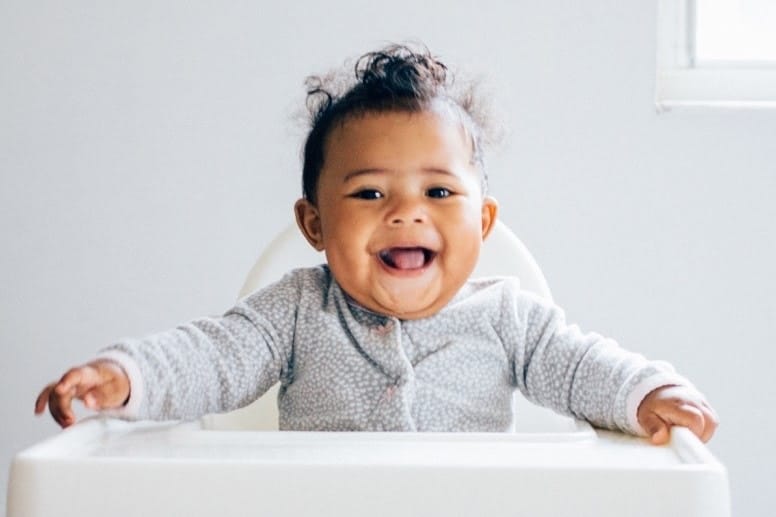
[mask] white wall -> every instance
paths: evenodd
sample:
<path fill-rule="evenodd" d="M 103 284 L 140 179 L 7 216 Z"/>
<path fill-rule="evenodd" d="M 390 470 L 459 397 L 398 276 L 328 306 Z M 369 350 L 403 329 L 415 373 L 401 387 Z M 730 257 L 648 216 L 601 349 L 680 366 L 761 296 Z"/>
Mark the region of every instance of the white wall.
<path fill-rule="evenodd" d="M 324 71 L 387 40 L 420 39 L 452 63 L 487 76 L 510 129 L 503 152 L 491 158 L 492 190 L 502 201 L 502 216 L 535 252 L 558 301 L 583 328 L 600 331 L 649 356 L 671 360 L 707 393 L 724 420 L 710 448 L 729 466 L 736 516 L 764 514 L 776 471 L 772 431 L 776 426 L 770 368 L 776 357 L 776 242 L 773 225 L 776 220 L 776 111 L 679 111 L 657 115 L 653 107 L 655 15 L 654 3 L 605 0 L 532 2 L 458 1 L 433 4 L 402 0 L 383 5 L 357 1 L 237 2 L 72 2 L 4 0 L 0 7 L 0 319 L 2 425 L 0 431 L 2 483 L 14 452 L 58 431 L 51 419 L 32 417 L 33 399 L 45 383 L 116 337 L 149 333 L 202 314 L 217 313 L 228 307 L 258 251 L 289 218 L 299 187 L 298 151 L 302 134 L 292 117 L 303 101 L 302 79 L 311 72 Z"/>

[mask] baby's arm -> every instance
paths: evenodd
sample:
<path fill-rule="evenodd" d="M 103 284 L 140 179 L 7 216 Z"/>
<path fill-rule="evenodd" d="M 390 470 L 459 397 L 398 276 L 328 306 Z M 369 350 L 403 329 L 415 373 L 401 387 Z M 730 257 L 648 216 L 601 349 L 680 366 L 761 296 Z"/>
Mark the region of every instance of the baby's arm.
<path fill-rule="evenodd" d="M 649 393 L 641 402 L 638 409 L 638 421 L 649 436 L 654 444 L 658 445 L 667 443 L 670 437 L 670 428 L 675 425 L 687 427 L 705 443 L 712 437 L 718 425 L 718 418 L 715 412 L 700 393 L 693 389 L 683 386 L 664 386 Z"/>
<path fill-rule="evenodd" d="M 282 366 L 282 354 L 275 349 L 276 336 L 271 325 L 243 303 L 220 318 L 202 318 L 169 330 L 138 339 L 125 339 L 104 350 L 88 365 L 68 371 L 59 382 L 47 385 L 36 404 L 36 411 L 42 413 L 48 400 L 52 416 L 64 427 L 76 422 L 70 408 L 73 398 L 80 398 L 90 409 L 107 410 L 110 415 L 131 419 L 168 420 L 173 419 L 195 419 L 205 414 L 228 411 L 242 407 L 258 397 L 278 380 Z M 111 396 L 101 404 L 97 404 L 97 393 L 110 392 Z M 259 320 L 250 321 L 253 315 Z"/>
<path fill-rule="evenodd" d="M 666 443 L 671 425 L 687 426 L 704 441 L 709 439 L 717 424 L 716 415 L 688 380 L 679 375 L 667 363 L 646 360 L 643 356 L 620 348 L 616 342 L 594 333 L 583 333 L 574 325 L 567 325 L 562 311 L 551 304 L 524 293 L 505 298 L 507 305 L 501 315 L 516 319 L 501 328 L 514 329 L 515 335 L 505 332 L 505 341 L 515 343 L 514 356 L 515 378 L 519 388 L 530 400 L 605 428 L 615 428 L 634 434 L 650 436 L 654 443 Z"/>
<path fill-rule="evenodd" d="M 195 419 L 205 414 L 233 410 L 252 402 L 273 385 L 286 370 L 302 281 L 290 274 L 281 281 L 251 295 L 220 317 L 202 318 L 176 328 L 140 339 L 123 340 L 104 350 L 96 360 L 82 367 L 72 369 L 59 381 L 46 386 L 36 402 L 36 413 L 41 414 L 48 403 L 52 416 L 64 427 L 76 422 L 71 407 L 73 398 L 81 399 L 91 409 L 108 410 L 111 415 L 132 419 Z"/>
<path fill-rule="evenodd" d="M 69 370 L 57 381 L 51 383 L 42 390 L 35 403 L 35 414 L 42 414 L 48 405 L 51 414 L 58 424 L 64 428 L 75 423 L 75 416 L 72 410 L 72 402 L 74 398 L 81 400 L 87 408 L 94 410 L 112 409 L 120 407 L 128 400 L 130 393 L 130 384 L 127 376 L 121 367 L 111 361 L 99 360 Z"/>

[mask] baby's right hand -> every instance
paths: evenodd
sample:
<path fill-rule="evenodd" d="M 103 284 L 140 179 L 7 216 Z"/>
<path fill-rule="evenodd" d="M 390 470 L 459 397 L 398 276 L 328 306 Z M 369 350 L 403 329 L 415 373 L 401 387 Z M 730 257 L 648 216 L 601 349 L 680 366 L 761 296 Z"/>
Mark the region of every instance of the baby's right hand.
<path fill-rule="evenodd" d="M 98 360 L 82 366 L 71 369 L 63 375 L 61 379 L 46 386 L 37 398 L 35 406 L 35 414 L 42 414 L 48 404 L 49 410 L 52 416 L 61 427 L 65 428 L 75 423 L 76 419 L 72 409 L 72 398 L 80 399 L 87 408 L 95 410 L 118 408 L 125 404 L 130 394 L 130 385 L 128 377 L 121 367 L 113 362 L 105 360 Z"/>

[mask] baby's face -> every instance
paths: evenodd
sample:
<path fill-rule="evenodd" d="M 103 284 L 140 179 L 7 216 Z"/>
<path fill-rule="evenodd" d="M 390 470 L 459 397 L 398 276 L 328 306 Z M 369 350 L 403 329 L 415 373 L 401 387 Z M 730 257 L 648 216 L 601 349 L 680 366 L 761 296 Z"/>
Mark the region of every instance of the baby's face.
<path fill-rule="evenodd" d="M 495 222 L 497 207 L 495 200 L 482 195 L 480 173 L 472 161 L 472 144 L 459 123 L 445 115 L 426 110 L 418 113 L 388 112 L 352 117 L 333 129 L 326 143 L 324 165 L 319 178 L 316 207 L 304 199 L 296 204 L 297 221 L 312 245 L 325 252 L 330 269 L 343 290 L 358 303 L 372 311 L 405 319 L 429 317 L 446 305 L 468 278 L 476 264 L 483 239 Z"/>

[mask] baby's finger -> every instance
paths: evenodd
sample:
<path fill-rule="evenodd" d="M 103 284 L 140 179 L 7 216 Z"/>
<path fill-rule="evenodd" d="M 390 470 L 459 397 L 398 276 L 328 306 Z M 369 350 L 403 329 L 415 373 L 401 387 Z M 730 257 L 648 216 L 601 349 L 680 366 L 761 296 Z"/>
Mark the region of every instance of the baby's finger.
<path fill-rule="evenodd" d="M 35 403 L 35 414 L 38 415 L 42 414 L 46 408 L 49 398 L 51 392 L 56 384 L 57 383 L 51 383 L 44 388 L 38 396 Z"/>
<path fill-rule="evenodd" d="M 72 400 L 76 393 L 77 385 L 73 385 L 67 390 L 63 389 L 63 385 L 60 381 L 49 394 L 49 410 L 53 418 L 63 427 L 67 427 L 75 422 L 75 415 L 72 409 Z"/>
<path fill-rule="evenodd" d="M 706 420 L 702 411 L 696 406 L 688 404 L 683 404 L 661 415 L 666 420 L 672 424 L 686 427 L 692 431 L 697 437 L 702 438 L 706 425 Z"/>
<path fill-rule="evenodd" d="M 76 390 L 84 380 L 85 367 L 79 367 L 77 368 L 73 368 L 67 371 L 56 385 L 55 390 L 58 394 L 63 396 Z"/>
<path fill-rule="evenodd" d="M 82 399 L 85 406 L 90 409 L 97 410 L 101 408 L 102 404 L 102 398 L 99 393 L 99 390 L 92 390 L 83 395 Z"/>
<path fill-rule="evenodd" d="M 86 407 L 92 410 L 108 409 L 117 406 L 114 400 L 116 397 L 116 390 L 113 388 L 112 383 L 106 383 L 98 386 L 90 390 L 83 395 L 82 399 Z"/>
<path fill-rule="evenodd" d="M 708 406 L 704 405 L 701 409 L 704 416 L 704 429 L 702 435 L 699 436 L 702 442 L 706 443 L 711 439 L 718 426 L 719 421 L 717 416 L 715 412 Z"/>
<path fill-rule="evenodd" d="M 670 437 L 669 430 L 669 425 L 654 413 L 648 413 L 643 418 L 641 424 L 642 426 L 649 436 L 652 443 L 656 445 L 661 445 L 667 443 Z"/>
<path fill-rule="evenodd" d="M 74 415 L 70 407 L 69 399 L 58 395 L 54 389 L 50 392 L 48 404 L 50 414 L 59 425 L 64 428 L 74 423 L 75 419 Z"/>

